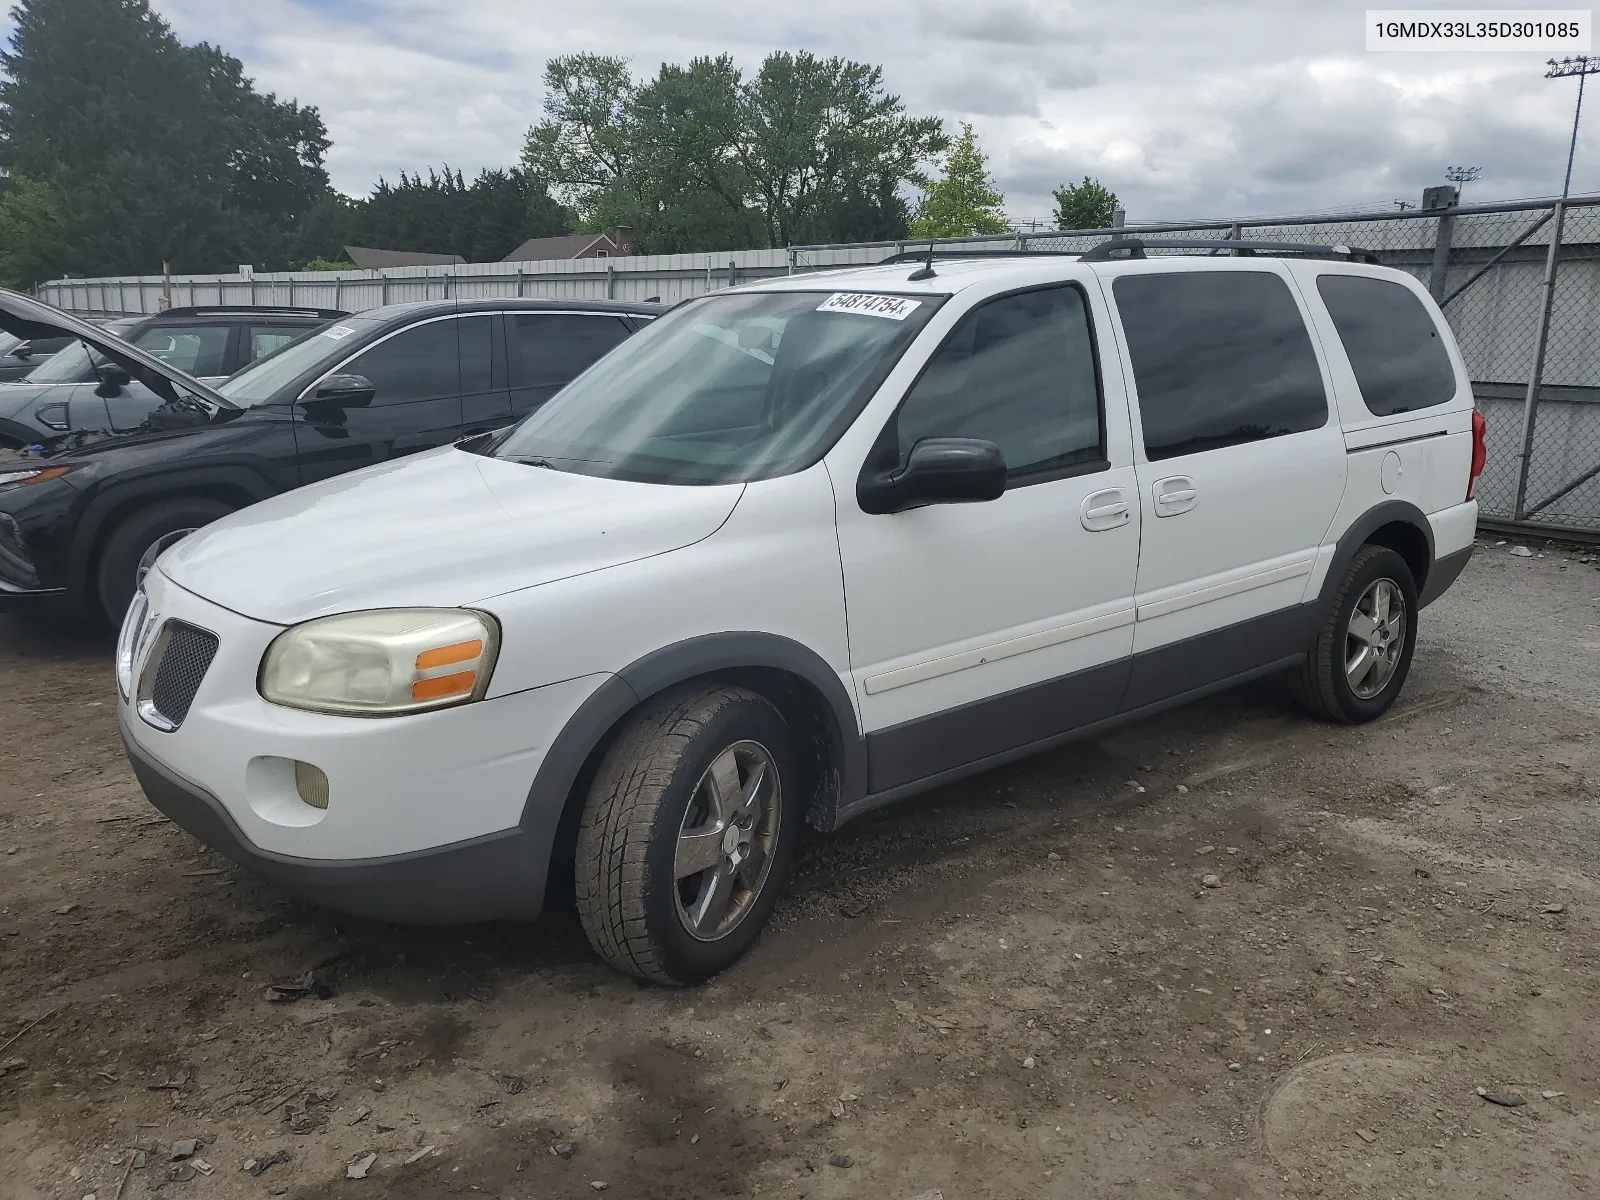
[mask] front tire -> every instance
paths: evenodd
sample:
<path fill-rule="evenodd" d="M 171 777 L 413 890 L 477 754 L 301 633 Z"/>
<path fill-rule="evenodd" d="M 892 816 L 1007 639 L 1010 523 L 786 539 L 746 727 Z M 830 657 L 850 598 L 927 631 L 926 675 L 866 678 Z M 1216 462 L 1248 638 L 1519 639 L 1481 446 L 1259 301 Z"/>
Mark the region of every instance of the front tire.
<path fill-rule="evenodd" d="M 232 512 L 232 507 L 222 502 L 201 497 L 180 497 L 153 503 L 127 516 L 108 537 L 101 553 L 95 577 L 96 597 L 101 613 L 114 629 L 119 626 L 143 577 L 160 553 L 187 534 Z"/>
<path fill-rule="evenodd" d="M 689 684 L 661 694 L 631 718 L 605 756 L 587 796 L 577 841 L 576 888 L 579 917 L 596 952 L 619 969 L 656 982 L 681 985 L 702 981 L 731 965 L 754 941 L 768 919 L 792 862 L 802 811 L 789 730 L 775 707 L 758 694 L 737 686 Z"/>
<path fill-rule="evenodd" d="M 1353 724 L 1374 720 L 1388 710 L 1397 698 L 1409 672 L 1417 634 L 1417 588 L 1409 566 L 1399 554 L 1384 546 L 1364 545 L 1354 556 L 1338 589 L 1328 615 L 1296 679 L 1297 699 L 1314 715 L 1334 722 Z"/>

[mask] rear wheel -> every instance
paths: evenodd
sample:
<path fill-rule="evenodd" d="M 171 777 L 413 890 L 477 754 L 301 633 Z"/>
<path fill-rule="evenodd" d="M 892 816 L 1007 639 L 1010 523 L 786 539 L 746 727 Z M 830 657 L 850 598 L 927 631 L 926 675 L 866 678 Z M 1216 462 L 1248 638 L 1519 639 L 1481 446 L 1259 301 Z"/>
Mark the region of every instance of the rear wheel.
<path fill-rule="evenodd" d="M 1414 651 L 1416 635 L 1417 591 L 1412 573 L 1402 556 L 1387 547 L 1368 545 L 1359 550 L 1348 567 L 1318 637 L 1295 681 L 1299 701 L 1318 717 L 1343 723 L 1360 723 L 1378 718 L 1392 705 L 1404 685 Z"/>
<path fill-rule="evenodd" d="M 788 730 L 776 708 L 758 694 L 730 685 L 686 685 L 657 697 L 631 719 L 605 757 L 587 797 L 577 843 L 576 897 L 582 923 L 597 952 L 620 969 L 658 982 L 681 985 L 700 981 L 731 965 L 756 938 L 770 914 L 789 869 L 799 829 L 801 807 Z"/>
<path fill-rule="evenodd" d="M 160 554 L 185 536 L 233 511 L 232 507 L 222 502 L 200 497 L 182 497 L 156 502 L 129 515 L 113 530 L 102 549 L 96 573 L 96 596 L 102 613 L 113 626 L 120 625 L 135 592 Z"/>

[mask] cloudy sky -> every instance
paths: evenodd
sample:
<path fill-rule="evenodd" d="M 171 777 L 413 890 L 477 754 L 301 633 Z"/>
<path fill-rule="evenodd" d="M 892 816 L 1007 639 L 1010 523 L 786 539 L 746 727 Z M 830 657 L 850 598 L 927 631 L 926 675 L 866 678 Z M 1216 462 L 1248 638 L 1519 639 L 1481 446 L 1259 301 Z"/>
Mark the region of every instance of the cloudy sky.
<path fill-rule="evenodd" d="M 1213 3 L 1201 0 L 855 0 L 331 0 L 154 0 L 183 39 L 214 41 L 242 59 L 261 87 L 319 106 L 334 142 L 327 163 L 336 187 L 360 195 L 380 176 L 443 161 L 467 171 L 516 161 L 524 133 L 540 113 L 542 63 L 551 56 L 582 50 L 627 56 L 640 76 L 696 55 L 728 52 L 751 68 L 771 49 L 804 49 L 883 64 L 888 85 L 913 112 L 974 124 L 1014 217 L 1044 217 L 1054 185 L 1091 174 L 1119 193 L 1133 221 L 1388 206 L 1396 196 L 1414 200 L 1452 164 L 1481 165 L 1482 180 L 1468 188 L 1468 201 L 1548 195 L 1559 191 L 1577 81 L 1542 79 L 1545 54 L 1376 54 L 1364 50 L 1364 4 L 1340 0 Z M 1580 138 L 1574 191 L 1600 191 L 1600 91 L 1596 87 L 1587 135 Z"/>

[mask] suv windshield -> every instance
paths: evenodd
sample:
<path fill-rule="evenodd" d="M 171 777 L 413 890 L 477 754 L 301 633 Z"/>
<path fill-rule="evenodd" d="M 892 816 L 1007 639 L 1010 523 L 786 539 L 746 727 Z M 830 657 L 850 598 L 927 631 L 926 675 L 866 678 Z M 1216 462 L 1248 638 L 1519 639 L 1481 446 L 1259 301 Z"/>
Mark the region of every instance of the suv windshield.
<path fill-rule="evenodd" d="M 604 357 L 523 421 L 492 454 L 580 474 L 671 484 L 717 484 L 776 477 L 809 464 L 833 442 L 944 298 L 829 292 L 733 293 L 705 298 L 663 316 Z"/>
<path fill-rule="evenodd" d="M 236 406 L 247 408 L 274 400 L 285 386 L 304 374 L 328 367 L 352 353 L 366 338 L 366 334 L 374 327 L 373 322 L 354 318 L 342 318 L 335 322 L 312 330 L 245 366 L 215 388 Z"/>

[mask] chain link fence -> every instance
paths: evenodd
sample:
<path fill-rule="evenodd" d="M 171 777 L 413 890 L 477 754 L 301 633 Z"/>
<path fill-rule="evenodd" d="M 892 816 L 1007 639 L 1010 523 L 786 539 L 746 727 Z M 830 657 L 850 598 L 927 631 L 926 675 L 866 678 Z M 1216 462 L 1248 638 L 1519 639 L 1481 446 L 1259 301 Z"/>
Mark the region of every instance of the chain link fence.
<path fill-rule="evenodd" d="M 1124 229 L 1031 232 L 938 241 L 939 247 L 985 251 L 1023 250 L 1081 253 L 1113 236 L 1142 236 L 1186 240 L 1281 241 L 1350 246 L 1377 252 L 1384 263 L 1415 274 L 1441 303 L 1462 351 L 1488 431 L 1488 461 L 1477 493 L 1486 523 L 1600 537 L 1600 196 L 1557 203 L 1548 201 L 1328 216 L 1140 225 Z M 353 271 L 57 280 L 38 288 L 41 298 L 67 309 L 98 315 L 154 312 L 167 305 L 296 305 L 353 310 L 413 300 L 523 296 L 569 299 L 679 300 L 762 278 L 867 264 L 927 246 L 928 242 L 885 242 L 702 254 Z"/>

